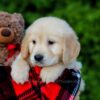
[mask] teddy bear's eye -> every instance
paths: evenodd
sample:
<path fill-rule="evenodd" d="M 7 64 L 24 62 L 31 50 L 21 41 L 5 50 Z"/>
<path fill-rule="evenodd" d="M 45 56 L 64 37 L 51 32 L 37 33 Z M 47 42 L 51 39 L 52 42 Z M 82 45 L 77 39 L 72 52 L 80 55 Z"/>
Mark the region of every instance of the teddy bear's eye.
<path fill-rule="evenodd" d="M 32 41 L 34 45 L 35 43 L 36 45 L 36 41 L 35 40 Z"/>
<path fill-rule="evenodd" d="M 53 45 L 55 42 L 56 41 L 49 40 L 48 43 L 49 45 Z"/>

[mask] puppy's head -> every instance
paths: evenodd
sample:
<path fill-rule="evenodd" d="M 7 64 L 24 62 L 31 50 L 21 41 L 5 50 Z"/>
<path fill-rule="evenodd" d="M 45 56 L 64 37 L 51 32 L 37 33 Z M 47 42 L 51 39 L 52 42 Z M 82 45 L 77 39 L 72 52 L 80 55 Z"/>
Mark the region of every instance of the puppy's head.
<path fill-rule="evenodd" d="M 77 58 L 78 55 L 80 50 L 80 45 L 77 39 L 77 37 L 71 27 L 64 21 L 58 18 L 52 17 L 43 17 L 45 18 L 41 18 L 36 21 L 26 30 L 26 34 L 22 42 L 22 46 L 21 51 L 22 56 L 24 59 L 28 58 L 31 64 L 34 65 L 47 66 L 51 66 L 60 63 L 62 63 L 66 65 Z"/>

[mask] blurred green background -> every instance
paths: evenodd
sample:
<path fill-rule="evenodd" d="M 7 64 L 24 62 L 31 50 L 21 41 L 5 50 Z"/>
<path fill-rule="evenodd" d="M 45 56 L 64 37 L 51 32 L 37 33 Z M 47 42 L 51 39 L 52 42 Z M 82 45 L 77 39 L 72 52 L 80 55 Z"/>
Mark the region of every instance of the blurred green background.
<path fill-rule="evenodd" d="M 26 23 L 26 28 L 35 20 L 40 17 L 45 16 L 56 16 L 65 19 L 73 28 L 76 32 L 79 38 L 81 45 L 81 49 L 80 56 L 77 58 L 83 63 L 82 74 L 86 84 L 85 90 L 81 95 L 81 100 L 100 100 L 100 92 L 99 94 L 100 88 L 100 0 L 0 0 L 0 11 L 7 11 L 11 13 L 16 12 L 22 13 L 23 17 L 24 16 Z"/>

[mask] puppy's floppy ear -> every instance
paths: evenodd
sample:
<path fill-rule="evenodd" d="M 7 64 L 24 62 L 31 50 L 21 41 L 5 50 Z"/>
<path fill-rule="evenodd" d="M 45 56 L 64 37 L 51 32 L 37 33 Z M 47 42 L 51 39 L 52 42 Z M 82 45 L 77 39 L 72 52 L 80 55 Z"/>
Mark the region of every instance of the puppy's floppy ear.
<path fill-rule="evenodd" d="M 69 64 L 70 62 L 75 60 L 79 54 L 80 50 L 80 43 L 79 43 L 77 38 L 76 35 L 71 35 L 67 37 L 64 39 L 63 53 L 62 60 L 65 65 Z"/>
<path fill-rule="evenodd" d="M 24 60 L 25 59 L 27 58 L 29 54 L 28 45 L 28 36 L 27 33 L 22 41 L 21 50 L 21 54 Z"/>

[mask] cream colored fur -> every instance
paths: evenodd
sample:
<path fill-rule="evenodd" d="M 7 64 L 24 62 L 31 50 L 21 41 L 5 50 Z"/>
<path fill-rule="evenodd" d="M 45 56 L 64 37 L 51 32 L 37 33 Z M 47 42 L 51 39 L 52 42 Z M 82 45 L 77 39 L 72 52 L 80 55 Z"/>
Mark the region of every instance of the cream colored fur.
<path fill-rule="evenodd" d="M 65 68 L 71 68 L 75 69 L 80 70 L 81 66 L 82 65 L 78 62 L 77 61 L 77 56 L 79 55 L 80 49 L 80 44 L 76 35 L 72 28 L 70 27 L 68 23 L 61 19 L 54 17 L 44 17 L 37 20 L 31 25 L 29 27 L 26 31 L 26 34 L 23 40 L 21 48 L 21 51 L 19 55 L 13 63 L 12 66 L 11 75 L 14 80 L 18 83 L 24 84 L 23 83 L 28 80 L 29 68 L 30 68 L 29 66 L 30 64 L 32 68 L 33 67 L 36 65 L 43 67 L 43 68 L 40 74 L 42 81 L 47 83 L 50 82 L 54 82 L 62 73 Z M 40 53 L 44 55 L 44 61 L 43 63 L 39 63 L 35 62 L 34 57 L 35 54 L 39 53 Z M 47 44 L 50 43 L 47 41 L 54 41 L 54 44 L 52 45 Z M 33 42 L 34 40 L 36 43 L 35 45 Z"/>

